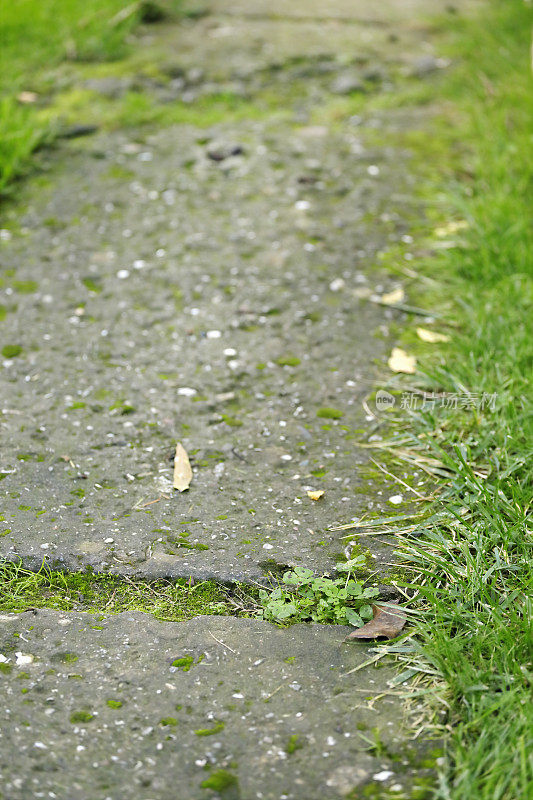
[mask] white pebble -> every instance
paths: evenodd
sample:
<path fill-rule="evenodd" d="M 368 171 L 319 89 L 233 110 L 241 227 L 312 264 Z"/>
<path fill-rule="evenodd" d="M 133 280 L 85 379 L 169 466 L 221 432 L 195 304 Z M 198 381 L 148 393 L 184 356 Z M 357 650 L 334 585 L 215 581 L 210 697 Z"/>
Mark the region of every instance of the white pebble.
<path fill-rule="evenodd" d="M 395 774 L 391 771 L 385 770 L 384 771 L 374 774 L 373 777 L 374 780 L 382 782 L 387 780 L 389 778 Z"/>
<path fill-rule="evenodd" d="M 166 205 L 172 205 L 175 203 L 177 195 L 175 190 L 171 189 L 167 189 L 162 193 L 162 197 Z"/>
<path fill-rule="evenodd" d="M 27 665 L 33 663 L 34 659 L 33 655 L 23 653 L 19 651 L 15 653 L 16 659 L 16 664 L 19 666 Z"/>
<path fill-rule="evenodd" d="M 125 279 L 129 277 L 130 273 L 128 270 L 124 269 L 117 271 L 117 277 L 120 279 Z"/>
<path fill-rule="evenodd" d="M 389 498 L 389 502 L 392 504 L 397 505 L 403 502 L 403 495 L 395 495 L 390 497 Z"/>

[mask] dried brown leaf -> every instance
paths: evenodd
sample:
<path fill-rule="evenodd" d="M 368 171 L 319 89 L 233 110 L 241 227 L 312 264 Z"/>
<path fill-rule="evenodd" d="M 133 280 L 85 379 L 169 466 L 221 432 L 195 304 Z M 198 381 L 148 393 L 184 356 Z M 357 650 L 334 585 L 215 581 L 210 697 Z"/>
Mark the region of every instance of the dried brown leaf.
<path fill-rule="evenodd" d="M 174 465 L 173 484 L 174 488 L 182 492 L 188 489 L 192 479 L 193 475 L 187 452 L 180 443 L 177 443 L 174 461 Z"/>
<path fill-rule="evenodd" d="M 384 606 L 372 605 L 374 615 L 373 619 L 361 627 L 356 629 L 346 637 L 345 641 L 356 639 L 373 639 L 379 637 L 385 637 L 389 639 L 396 637 L 406 624 L 406 617 L 401 608 L 395 608 L 389 605 Z"/>

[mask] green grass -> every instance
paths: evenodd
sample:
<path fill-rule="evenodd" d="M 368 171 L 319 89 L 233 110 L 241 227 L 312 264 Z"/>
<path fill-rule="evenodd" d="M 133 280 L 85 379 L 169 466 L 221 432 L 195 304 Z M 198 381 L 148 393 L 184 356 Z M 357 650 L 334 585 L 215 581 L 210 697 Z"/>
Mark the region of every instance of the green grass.
<path fill-rule="evenodd" d="M 248 616 L 256 603 L 253 589 L 236 586 L 230 589 L 210 581 L 195 583 L 184 580 L 171 581 L 161 580 L 131 580 L 117 576 L 80 572 L 71 573 L 50 569 L 44 564 L 38 573 L 22 568 L 19 563 L 4 561 L 0 563 L 0 611 L 19 613 L 30 608 L 53 608 L 65 611 L 75 610 L 96 613 L 118 613 L 129 610 L 137 610 L 152 614 L 158 619 L 172 621 L 186 620 L 201 614 Z"/>
<path fill-rule="evenodd" d="M 523 3 L 492 0 L 478 19 L 455 20 L 447 36 L 449 52 L 457 65 L 433 90 L 446 107 L 434 123 L 434 136 L 414 142 L 414 167 L 425 162 L 423 194 L 430 219 L 442 226 L 454 220 L 467 221 L 468 227 L 448 236 L 451 246 L 426 254 L 438 241 L 426 224 L 417 224 L 421 255 L 411 265 L 418 275 L 405 285 L 412 304 L 440 313 L 450 324 L 439 321 L 433 327 L 451 335 L 449 343 L 422 345 L 411 332 L 421 319 L 413 316 L 403 338 L 406 348 L 417 350 L 420 365 L 419 388 L 461 395 L 473 392 L 476 408 L 436 408 L 392 414 L 392 436 L 384 446 L 388 457 L 422 469 L 424 455 L 435 459 L 430 468 L 439 496 L 413 531 L 399 536 L 401 564 L 410 571 L 423 610 L 415 629 L 423 661 L 437 678 L 432 694 L 447 741 L 446 761 L 435 796 L 444 800 L 513 800 L 530 797 L 533 790 L 531 668 L 531 523 L 533 440 L 530 385 L 533 349 L 532 272 L 533 153 L 530 48 L 530 9 Z M 481 407 L 484 392 L 493 401 Z"/>
<path fill-rule="evenodd" d="M 127 55 L 131 46 L 128 40 L 134 28 L 141 22 L 149 19 L 150 8 L 158 7 L 167 14 L 175 13 L 180 7 L 179 0 L 162 0 L 156 3 L 140 2 L 128 4 L 120 0 L 91 0 L 90 4 L 82 0 L 13 0 L 4 4 L 0 16 L 0 36 L 2 55 L 2 68 L 0 72 L 0 192 L 4 192 L 11 182 L 27 169 L 32 152 L 53 137 L 56 112 L 47 113 L 48 96 L 64 78 L 56 71 L 63 63 L 113 62 Z M 33 103 L 21 103 L 18 98 L 21 92 L 35 92 L 39 95 Z M 129 13 L 120 15 L 127 8 Z"/>
<path fill-rule="evenodd" d="M 0 71 L 0 196 L 12 194 L 18 178 L 30 172 L 36 164 L 35 152 L 51 144 L 72 126 L 88 124 L 107 130 L 128 127 L 188 124 L 206 129 L 220 122 L 290 115 L 290 102 L 298 102 L 306 83 L 301 79 L 284 87 L 282 98 L 276 88 L 264 87 L 253 99 L 223 88 L 199 95 L 192 103 L 178 98 L 165 103 L 153 90 L 153 81 L 161 88 L 169 84 L 171 77 L 167 70 L 169 53 L 164 31 L 146 41 L 136 35 L 136 28 L 146 20 L 148 6 L 162 9 L 166 20 L 171 23 L 195 15 L 194 5 L 188 8 L 184 0 L 157 0 L 157 4 L 146 0 L 125 4 L 120 0 L 95 0 L 91 5 L 78 0 L 14 0 L 0 14 L 0 37 L 4 69 Z M 108 96 L 87 86 L 87 80 L 117 80 L 134 79 L 135 86 L 114 96 Z M 31 102 L 22 102 L 23 93 L 33 95 Z"/>

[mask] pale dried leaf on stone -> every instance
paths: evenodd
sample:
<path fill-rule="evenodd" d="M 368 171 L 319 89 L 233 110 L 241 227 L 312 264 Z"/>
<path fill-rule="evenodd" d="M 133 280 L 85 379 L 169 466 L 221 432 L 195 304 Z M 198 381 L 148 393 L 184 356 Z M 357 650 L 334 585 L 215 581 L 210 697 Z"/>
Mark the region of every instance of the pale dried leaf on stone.
<path fill-rule="evenodd" d="M 307 494 L 310 499 L 314 501 L 318 501 L 320 498 L 324 496 L 325 492 L 324 490 L 320 490 L 312 491 L 314 490 L 310 490 L 306 492 L 308 493 Z"/>
<path fill-rule="evenodd" d="M 395 372 L 411 374 L 416 373 L 416 357 L 409 354 L 400 348 L 393 348 L 387 363 L 390 369 Z"/>
<path fill-rule="evenodd" d="M 373 619 L 361 627 L 356 629 L 346 637 L 345 641 L 356 639 L 372 639 L 380 637 L 385 637 L 391 639 L 398 635 L 405 625 L 407 619 L 401 608 L 396 608 L 390 605 L 386 606 L 373 605 Z"/>
<path fill-rule="evenodd" d="M 386 305 L 395 305 L 402 302 L 405 298 L 405 294 L 403 288 L 399 287 L 388 293 L 383 294 L 380 298 L 380 302 Z"/>
<path fill-rule="evenodd" d="M 370 297 L 373 293 L 371 288 L 367 286 L 360 287 L 354 288 L 352 293 L 355 298 L 360 299 L 365 299 Z"/>
<path fill-rule="evenodd" d="M 174 465 L 173 484 L 174 488 L 182 492 L 189 488 L 193 475 L 187 452 L 180 443 L 177 443 L 174 461 Z"/>
<path fill-rule="evenodd" d="M 431 343 L 448 342 L 451 338 L 447 335 L 420 327 L 417 327 L 416 331 L 419 338 L 424 342 Z"/>

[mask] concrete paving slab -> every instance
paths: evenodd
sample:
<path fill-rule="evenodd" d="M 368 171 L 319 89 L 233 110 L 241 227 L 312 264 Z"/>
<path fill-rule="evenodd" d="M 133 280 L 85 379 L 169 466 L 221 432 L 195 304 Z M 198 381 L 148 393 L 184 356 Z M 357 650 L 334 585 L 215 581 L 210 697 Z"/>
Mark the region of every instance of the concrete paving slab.
<path fill-rule="evenodd" d="M 400 168 L 391 155 L 360 151 L 355 134 L 324 135 L 321 129 L 257 122 L 205 132 L 183 127 L 162 130 L 138 144 L 121 134 L 96 138 L 87 153 L 74 152 L 54 167 L 50 186 L 32 199 L 14 236 L 3 248 L 6 307 L 3 342 L 22 351 L 2 358 L 2 492 L 4 516 L 0 552 L 38 566 L 44 556 L 69 568 L 91 566 L 149 575 L 189 575 L 234 580 L 262 575 L 265 563 L 304 564 L 322 570 L 332 566 L 345 544 L 327 528 L 386 502 L 385 496 L 362 496 L 358 467 L 367 457 L 355 445 L 367 425 L 361 400 L 372 388 L 374 360 L 384 356 L 386 345 L 380 330 L 391 313 L 357 299 L 353 290 L 374 286 L 366 271 L 386 237 L 379 215 L 391 211 L 390 183 Z M 178 440 L 190 453 L 195 475 L 189 491 L 181 495 L 171 489 L 172 457 Z M 209 154 L 236 141 L 243 153 L 216 162 Z M 317 504 L 307 497 L 309 489 L 325 489 L 324 499 Z M 380 175 L 369 175 L 369 160 L 379 163 Z"/>
<path fill-rule="evenodd" d="M 219 797 L 225 800 L 313 800 L 363 796 L 393 787 L 396 793 L 422 783 L 429 770 L 413 771 L 414 752 L 404 745 L 401 712 L 395 697 L 387 695 L 391 669 L 368 666 L 351 673 L 372 656 L 367 645 L 341 642 L 348 629 L 339 626 L 299 625 L 283 630 L 257 620 L 202 616 L 184 623 L 161 623 L 146 615 L 127 613 L 105 618 L 87 614 L 48 610 L 0 617 L 0 797 L 13 800 L 42 797 L 75 800 L 202 800 Z M 368 696 L 382 692 L 386 694 L 368 703 Z"/>

